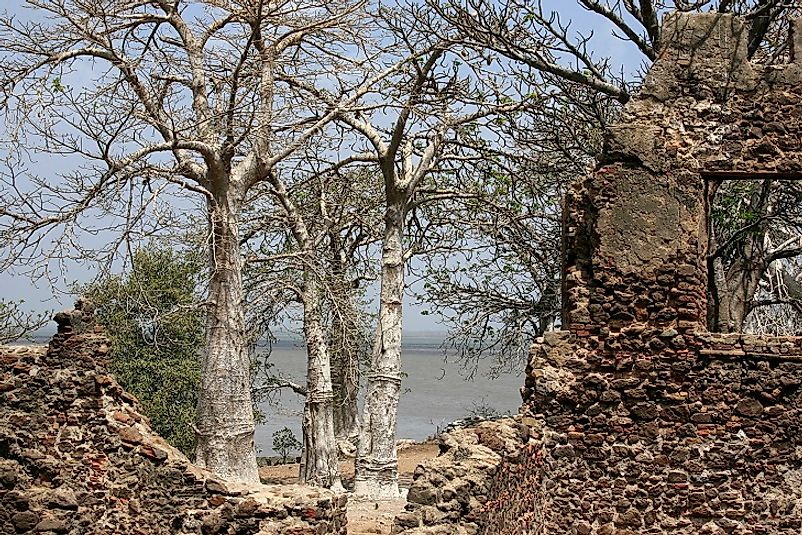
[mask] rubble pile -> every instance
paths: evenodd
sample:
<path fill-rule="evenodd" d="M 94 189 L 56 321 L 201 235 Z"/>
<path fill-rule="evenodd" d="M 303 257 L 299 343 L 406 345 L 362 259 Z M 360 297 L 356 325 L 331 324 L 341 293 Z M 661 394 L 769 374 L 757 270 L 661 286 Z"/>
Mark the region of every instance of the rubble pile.
<path fill-rule="evenodd" d="M 441 453 L 437 458 L 428 460 L 417 468 L 407 498 L 406 511 L 397 516 L 392 533 L 410 535 L 462 534 L 513 535 L 524 533 L 533 526 L 541 524 L 543 494 L 542 477 L 542 458 L 537 427 L 531 428 L 519 417 L 483 422 L 475 426 L 454 429 L 439 436 Z"/>

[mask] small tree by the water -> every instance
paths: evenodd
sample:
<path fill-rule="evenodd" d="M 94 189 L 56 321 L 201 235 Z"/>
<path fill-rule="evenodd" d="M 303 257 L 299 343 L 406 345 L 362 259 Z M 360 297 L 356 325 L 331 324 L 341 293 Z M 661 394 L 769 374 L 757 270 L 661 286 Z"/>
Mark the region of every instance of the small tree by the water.
<path fill-rule="evenodd" d="M 273 439 L 272 444 L 273 450 L 281 455 L 283 464 L 286 464 L 288 457 L 291 452 L 300 450 L 302 445 L 294 435 L 291 429 L 285 427 L 273 433 L 272 437 Z"/>

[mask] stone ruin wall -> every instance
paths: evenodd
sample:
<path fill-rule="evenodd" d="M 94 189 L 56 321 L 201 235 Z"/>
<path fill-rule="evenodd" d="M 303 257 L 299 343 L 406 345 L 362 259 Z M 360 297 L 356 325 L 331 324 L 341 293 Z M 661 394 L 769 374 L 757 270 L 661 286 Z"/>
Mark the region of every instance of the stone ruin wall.
<path fill-rule="evenodd" d="M 594 174 L 571 190 L 566 205 L 563 331 L 549 333 L 532 347 L 520 416 L 443 435 L 441 456 L 416 470 L 406 512 L 396 518 L 394 533 L 487 535 L 572 534 L 624 535 L 673 533 L 798 534 L 802 529 L 802 339 L 706 333 L 706 177 L 749 177 L 762 172 L 793 179 L 802 176 L 802 23 L 795 23 L 792 64 L 766 68 L 747 62 L 744 25 L 736 17 L 709 15 L 674 15 L 665 23 L 666 46 L 617 126 L 610 129 L 606 157 Z M 236 488 L 200 470 L 151 432 L 134 399 L 124 393 L 105 370 L 106 341 L 97 333 L 58 335 L 47 349 L 0 349 L 0 533 L 177 533 L 345 534 L 345 498 L 323 491 L 289 487 Z"/>
<path fill-rule="evenodd" d="M 706 328 L 707 249 L 705 178 L 746 178 L 763 176 L 802 180 L 802 21 L 796 21 L 792 43 L 797 55 L 793 63 L 768 68 L 751 64 L 746 58 L 746 32 L 739 18 L 708 14 L 669 16 L 664 25 L 664 38 L 669 42 L 649 72 L 640 91 L 625 107 L 623 115 L 608 131 L 604 159 L 594 174 L 573 186 L 566 200 L 564 239 L 563 324 L 575 332 L 606 336 L 632 323 L 675 324 L 682 332 Z"/>
<path fill-rule="evenodd" d="M 346 535 L 346 496 L 302 486 L 237 485 L 220 480 L 190 463 L 186 457 L 152 432 L 136 399 L 123 391 L 106 369 L 107 340 L 96 332 L 77 333 L 64 326 L 48 346 L 0 347 L 0 535 L 30 533 L 84 535 L 150 535 L 173 534 Z"/>
<path fill-rule="evenodd" d="M 543 457 L 541 435 L 532 432 L 530 424 L 520 417 L 483 422 L 475 426 L 460 428 L 440 435 L 440 456 L 425 462 L 417 468 L 407 498 L 406 511 L 396 516 L 392 533 L 410 535 L 519 535 L 525 533 L 542 533 L 538 530 L 543 524 Z"/>
<path fill-rule="evenodd" d="M 406 512 L 397 517 L 394 534 L 538 534 L 621 535 L 675 533 L 800 534 L 802 521 L 802 339 L 707 333 L 706 179 L 759 177 L 802 178 L 802 21 L 796 21 L 792 38 L 793 61 L 788 65 L 761 67 L 746 60 L 746 33 L 741 19 L 723 14 L 671 15 L 664 24 L 665 46 L 637 95 L 628 103 L 618 124 L 609 130 L 605 158 L 592 176 L 576 184 L 567 197 L 564 234 L 563 331 L 549 333 L 533 345 L 522 391 L 524 402 L 515 423 L 489 423 L 496 436 L 506 437 L 504 448 L 485 448 L 479 428 L 460 430 L 442 438 L 444 455 L 418 468 Z M 512 424 L 529 429 L 517 440 L 504 429 Z M 464 489 L 455 507 L 453 487 Z"/>
<path fill-rule="evenodd" d="M 531 359 L 526 389 L 528 408 L 546 427 L 544 441 L 547 533 L 607 534 L 678 533 L 799 534 L 802 523 L 802 421 L 800 417 L 802 374 L 802 339 L 770 339 L 738 335 L 677 334 L 675 329 L 635 328 L 608 338 L 618 349 L 589 349 L 587 340 L 567 331 L 552 334 L 536 347 Z"/>
<path fill-rule="evenodd" d="M 549 533 L 605 534 L 664 533 L 799 533 L 802 528 L 802 339 L 707 334 L 707 216 L 705 179 L 766 177 L 802 179 L 802 23 L 796 22 L 793 38 L 794 61 L 786 66 L 761 67 L 746 60 L 746 30 L 736 16 L 706 15 L 674 15 L 665 21 L 667 45 L 647 77 L 640 93 L 626 106 L 620 122 L 610 129 L 605 159 L 593 175 L 572 190 L 566 205 L 563 331 L 550 334 L 534 346 L 527 371 L 523 412 L 544 425 L 545 532 Z"/>

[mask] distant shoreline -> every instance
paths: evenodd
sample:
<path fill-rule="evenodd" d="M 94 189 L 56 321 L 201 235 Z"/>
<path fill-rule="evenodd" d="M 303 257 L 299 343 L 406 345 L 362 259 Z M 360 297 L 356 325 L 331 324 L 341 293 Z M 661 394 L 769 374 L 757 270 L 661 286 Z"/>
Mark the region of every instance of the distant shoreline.
<path fill-rule="evenodd" d="M 449 334 L 445 331 L 410 331 L 403 334 L 402 341 L 402 345 L 413 346 L 417 345 L 432 346 L 440 346 L 447 338 Z M 262 340 L 257 344 L 257 348 L 269 346 L 286 347 L 295 346 L 299 344 L 303 344 L 303 338 L 297 334 L 293 333 L 278 333 L 275 335 L 276 341 L 270 343 L 266 340 Z M 29 339 L 22 339 L 7 343 L 9 345 L 43 345 L 47 344 L 54 334 L 55 329 L 40 329 L 31 335 Z"/>

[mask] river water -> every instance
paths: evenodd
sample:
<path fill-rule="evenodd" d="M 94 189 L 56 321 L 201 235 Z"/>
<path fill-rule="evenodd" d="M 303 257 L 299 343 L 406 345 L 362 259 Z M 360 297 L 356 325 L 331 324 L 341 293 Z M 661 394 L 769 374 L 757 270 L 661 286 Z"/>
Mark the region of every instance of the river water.
<path fill-rule="evenodd" d="M 486 377 L 487 366 L 481 366 L 474 380 L 465 380 L 458 363 L 444 360 L 444 354 L 440 346 L 441 338 L 415 335 L 405 338 L 402 348 L 402 370 L 404 374 L 399 410 L 397 435 L 399 439 L 422 440 L 435 434 L 447 424 L 469 415 L 470 411 L 481 405 L 490 407 L 500 414 L 516 413 L 520 404 L 519 388 L 523 385 L 523 370 L 493 379 Z M 255 437 L 258 454 L 267 456 L 277 454 L 272 449 L 272 435 L 276 431 L 288 426 L 300 441 L 303 398 L 287 390 L 272 403 L 264 402 L 259 407 L 266 420 L 257 426 Z M 306 353 L 299 341 L 281 340 L 273 346 L 269 359 L 274 369 L 299 384 L 305 384 Z M 34 343 L 47 344 L 48 338 L 37 338 Z"/>
<path fill-rule="evenodd" d="M 520 403 L 519 389 L 523 384 L 523 370 L 494 379 L 489 379 L 484 375 L 485 367 L 480 366 L 480 372 L 472 382 L 464 379 L 458 363 L 445 361 L 439 340 L 428 337 L 410 337 L 404 341 L 402 349 L 402 371 L 406 374 L 402 386 L 403 391 L 399 405 L 398 426 L 398 438 L 421 440 L 437 433 L 439 429 L 455 420 L 466 417 L 471 410 L 479 405 L 488 406 L 503 414 L 516 412 Z M 288 391 L 283 393 L 277 403 L 261 403 L 260 410 L 264 413 L 265 422 L 256 428 L 256 444 L 260 455 L 272 455 L 272 433 L 286 426 L 301 440 L 301 416 L 303 404 L 302 397 Z M 299 342 L 280 342 L 273 346 L 270 359 L 276 370 L 302 384 L 304 380 L 306 354 Z"/>

